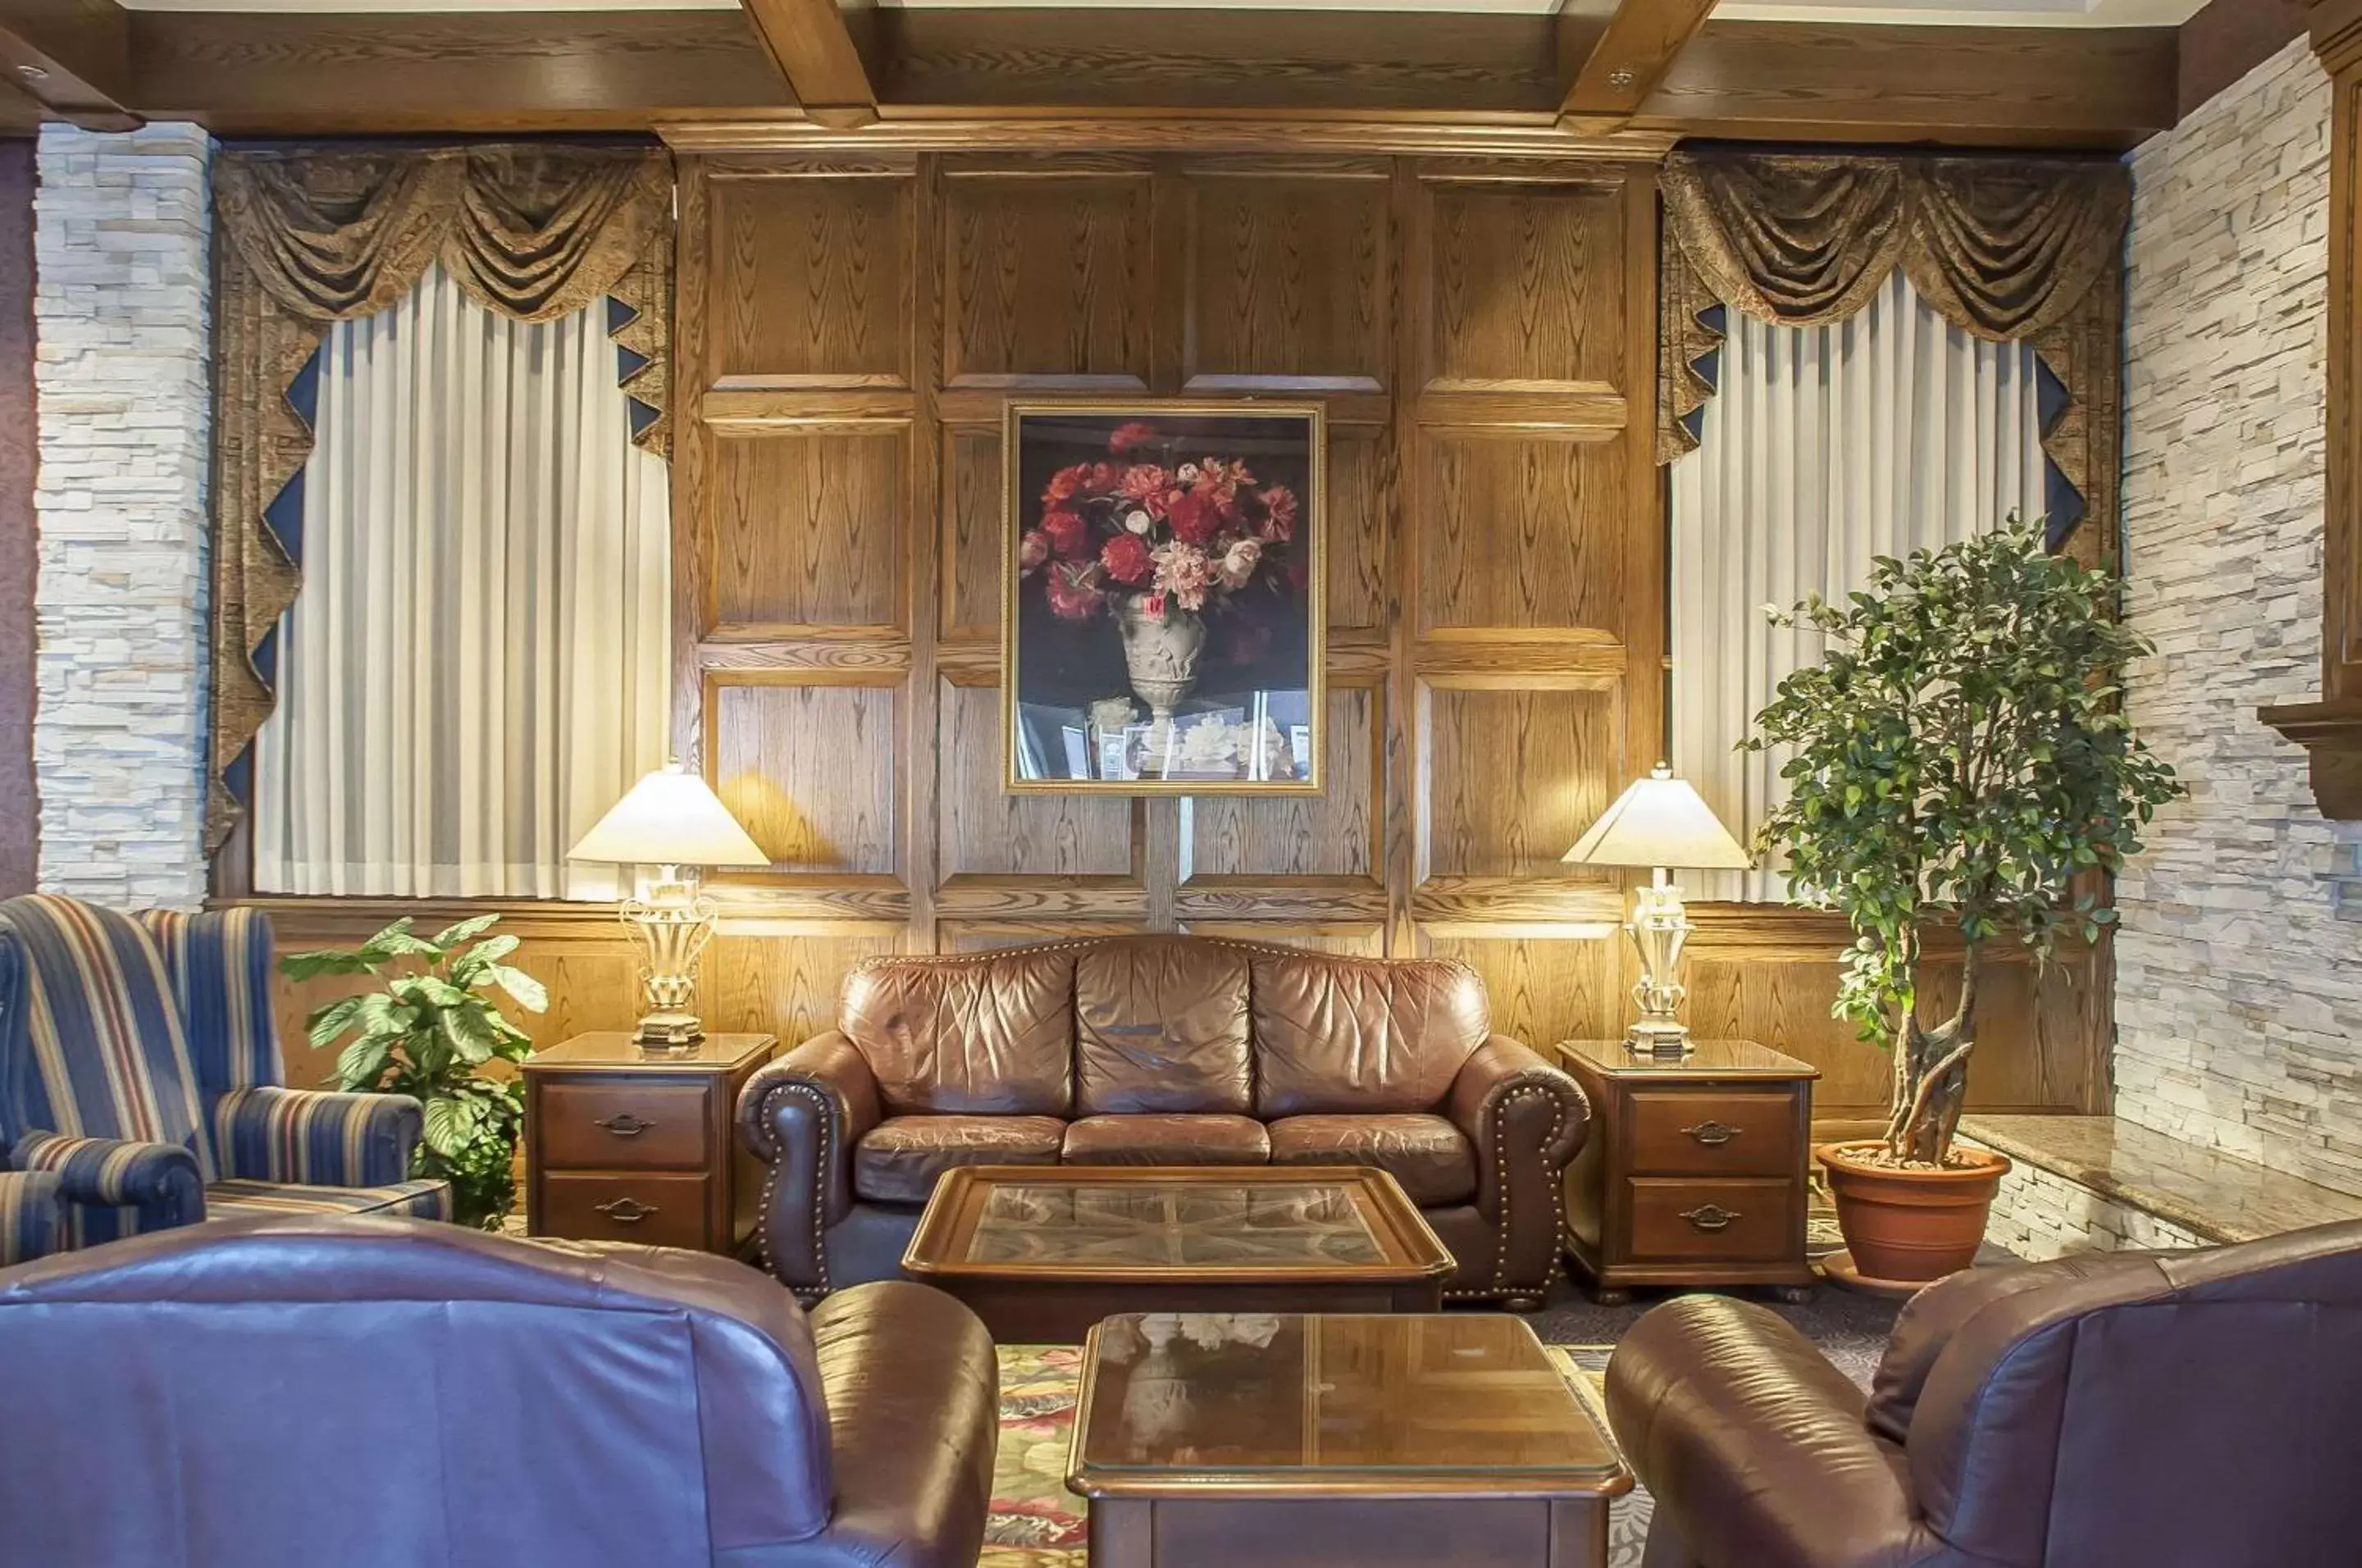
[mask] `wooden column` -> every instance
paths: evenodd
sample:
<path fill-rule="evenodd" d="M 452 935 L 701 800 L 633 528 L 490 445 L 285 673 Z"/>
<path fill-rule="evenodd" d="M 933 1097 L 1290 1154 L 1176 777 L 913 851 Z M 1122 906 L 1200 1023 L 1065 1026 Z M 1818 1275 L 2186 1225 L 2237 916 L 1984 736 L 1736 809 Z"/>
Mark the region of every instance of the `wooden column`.
<path fill-rule="evenodd" d="M 37 182 L 35 142 L 0 139 L 0 897 L 32 889 L 38 868 L 39 812 L 32 754 L 36 686 L 34 595 L 37 561 L 34 491 L 39 454 L 35 426 L 34 198 Z"/>
<path fill-rule="evenodd" d="M 2323 591 L 2323 693 L 2321 701 L 2264 708 L 2263 720 L 2310 751 L 2312 785 L 2323 815 L 2343 820 L 2362 819 L 2362 331 L 2357 331 L 2362 275 L 2357 275 L 2357 257 L 2362 251 L 2362 0 L 2317 0 L 2309 13 L 2314 47 L 2333 80 L 2326 486 Z"/>

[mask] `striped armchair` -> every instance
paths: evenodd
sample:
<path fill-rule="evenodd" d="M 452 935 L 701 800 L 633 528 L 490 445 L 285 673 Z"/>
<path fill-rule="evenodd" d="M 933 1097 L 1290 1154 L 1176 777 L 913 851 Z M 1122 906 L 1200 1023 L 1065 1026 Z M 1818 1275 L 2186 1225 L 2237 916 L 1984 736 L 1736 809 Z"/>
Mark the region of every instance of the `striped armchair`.
<path fill-rule="evenodd" d="M 61 896 L 33 895 L 0 901 L 0 1143 L 14 1172 L 52 1176 L 63 1204 L 58 1245 L 72 1247 L 219 1218 L 294 1210 L 393 1213 L 448 1219 L 450 1192 L 444 1182 L 407 1178 L 423 1125 L 421 1106 L 407 1097 L 287 1090 L 270 1010 L 272 945 L 268 918 L 248 908 L 197 915 L 159 911 L 130 917 Z"/>

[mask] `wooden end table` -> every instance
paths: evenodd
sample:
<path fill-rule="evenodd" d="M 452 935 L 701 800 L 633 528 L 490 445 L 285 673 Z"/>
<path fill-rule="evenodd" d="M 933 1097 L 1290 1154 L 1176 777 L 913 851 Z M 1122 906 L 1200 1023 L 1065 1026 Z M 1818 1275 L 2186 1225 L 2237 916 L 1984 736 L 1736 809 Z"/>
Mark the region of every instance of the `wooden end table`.
<path fill-rule="evenodd" d="M 1333 1317 L 1155 1314 L 1117 1316 L 1094 1328 L 1087 1343 L 1067 1485 L 1088 1500 L 1091 1568 L 1309 1568 L 1351 1562 L 1357 1568 L 1605 1568 L 1610 1499 L 1633 1485 L 1613 1443 L 1569 1388 L 1526 1323 L 1504 1313 Z"/>
<path fill-rule="evenodd" d="M 1126 1167 L 955 1166 L 939 1178 L 901 1263 L 906 1275 L 963 1298 L 1002 1343 L 1076 1343 L 1103 1318 L 1126 1311 L 1435 1311 L 1454 1260 L 1389 1174 L 1362 1167 Z"/>
<path fill-rule="evenodd" d="M 1804 1299 L 1816 1281 L 1805 1253 L 1812 1086 L 1817 1068 L 1750 1041 L 1699 1040 L 1686 1058 L 1656 1058 L 1630 1052 L 1622 1041 L 1560 1042 L 1555 1052 L 1595 1107 L 1592 1134 L 1564 1175 L 1564 1244 L 1605 1306 L 1621 1304 L 1634 1286 L 1769 1286 L 1789 1299 Z"/>
<path fill-rule="evenodd" d="M 526 1206 L 529 1234 L 581 1240 L 623 1241 L 730 1253 L 741 1250 L 752 1235 L 760 1187 L 758 1166 L 733 1135 L 739 1088 L 778 1051 L 778 1037 L 767 1033 L 710 1033 L 692 1049 L 648 1051 L 628 1032 L 580 1033 L 530 1058 L 522 1066 L 526 1090 Z"/>

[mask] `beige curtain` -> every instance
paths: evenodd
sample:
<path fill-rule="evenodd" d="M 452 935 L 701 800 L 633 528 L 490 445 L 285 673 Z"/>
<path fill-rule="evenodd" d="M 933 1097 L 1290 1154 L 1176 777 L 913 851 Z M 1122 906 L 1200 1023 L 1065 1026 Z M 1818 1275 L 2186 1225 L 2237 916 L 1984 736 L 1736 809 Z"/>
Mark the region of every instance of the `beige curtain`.
<path fill-rule="evenodd" d="M 1778 773 L 1785 756 L 1735 751 L 1783 677 L 1823 657 L 1817 635 L 1768 625 L 1762 606 L 1793 604 L 1812 591 L 1835 599 L 1865 585 L 1873 558 L 1937 547 L 1998 525 L 2011 512 L 2039 516 L 2047 489 L 2035 351 L 2027 344 L 1989 342 L 1948 323 L 1899 271 L 1890 271 L 1857 312 L 1828 326 L 1781 326 L 1734 312 L 1722 345 L 1718 394 L 1707 404 L 1698 448 L 1672 466 L 1672 763 L 1743 841 L 1787 791 Z M 1784 897 L 1785 879 L 1771 866 L 1752 871 L 1683 874 L 1691 898 L 1776 902 Z"/>
<path fill-rule="evenodd" d="M 1739 315 L 1791 326 L 1826 326 L 1860 313 L 1899 267 L 1929 307 L 1952 326 L 1984 341 L 2030 344 L 2065 395 L 2042 433 L 2046 450 L 2094 526 L 2075 531 L 2070 548 L 2087 562 L 2114 558 L 2120 412 L 2122 246 L 2129 212 L 2129 174 L 2118 161 L 2079 157 L 1770 153 L 1722 149 L 1675 153 L 1661 172 L 1667 231 L 1661 272 L 1660 460 L 1670 462 L 1696 445 L 1695 414 L 1715 393 L 1701 368 L 1719 337 L 1704 316 L 1716 304 Z"/>
<path fill-rule="evenodd" d="M 666 452 L 672 257 L 672 173 L 662 149 L 480 143 L 448 147 L 278 148 L 224 150 L 215 160 L 215 458 L 213 489 L 212 786 L 206 827 L 209 849 L 226 841 L 241 813 L 233 782 L 252 761 L 249 744 L 276 701 L 267 640 L 297 594 L 302 577 L 281 533 L 294 480 L 312 448 L 313 434 L 290 393 L 331 324 L 372 316 L 406 296 L 431 264 L 479 306 L 516 321 L 542 323 L 607 304 L 598 325 L 621 350 L 618 372 L 633 396 L 635 440 L 653 452 Z"/>
<path fill-rule="evenodd" d="M 668 717 L 668 513 L 667 464 L 632 442 L 628 393 L 618 387 L 601 302 L 543 324 L 522 322 L 483 309 L 445 268 L 434 264 L 408 293 L 378 314 L 331 327 L 320 353 L 314 447 L 304 475 L 302 538 L 305 586 L 282 624 L 278 706 L 258 737 L 252 830 L 258 891 L 350 896 L 612 898 L 613 869 L 568 865 L 565 851 L 642 773 L 663 761 Z"/>

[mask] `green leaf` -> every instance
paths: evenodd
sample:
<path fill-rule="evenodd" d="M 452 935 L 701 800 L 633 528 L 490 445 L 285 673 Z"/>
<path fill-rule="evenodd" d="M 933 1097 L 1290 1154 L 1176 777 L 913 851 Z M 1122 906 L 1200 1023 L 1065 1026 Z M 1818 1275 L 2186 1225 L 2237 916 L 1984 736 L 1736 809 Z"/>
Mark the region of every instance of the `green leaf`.
<path fill-rule="evenodd" d="M 327 975 L 360 974 L 372 973 L 370 963 L 359 953 L 337 950 L 319 950 L 284 955 L 279 962 L 280 972 L 289 979 L 299 983 Z"/>
<path fill-rule="evenodd" d="M 448 1096 L 431 1099 L 425 1105 L 424 1141 L 428 1148 L 446 1158 L 455 1157 L 474 1138 L 482 1120 L 481 1111 L 472 1100 Z"/>
<path fill-rule="evenodd" d="M 391 1036 L 370 1035 L 355 1040 L 340 1053 L 336 1068 L 338 1088 L 348 1091 L 374 1089 L 384 1072 L 396 1040 Z"/>
<path fill-rule="evenodd" d="M 310 1046 L 315 1049 L 325 1046 L 346 1030 L 367 999 L 362 996 L 353 996 L 328 1004 L 313 1011 L 307 1018 L 307 1036 Z"/>
<path fill-rule="evenodd" d="M 497 912 L 490 912 L 469 918 L 446 928 L 430 939 L 434 945 L 446 951 L 450 951 L 497 923 L 502 916 Z"/>
<path fill-rule="evenodd" d="M 491 977 L 517 1004 L 530 1011 L 538 1012 L 546 1010 L 548 1003 L 546 989 L 537 979 L 517 968 L 503 965 L 492 968 Z"/>

